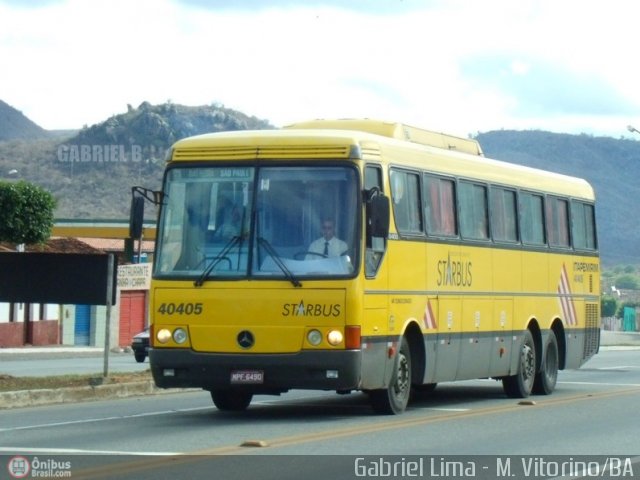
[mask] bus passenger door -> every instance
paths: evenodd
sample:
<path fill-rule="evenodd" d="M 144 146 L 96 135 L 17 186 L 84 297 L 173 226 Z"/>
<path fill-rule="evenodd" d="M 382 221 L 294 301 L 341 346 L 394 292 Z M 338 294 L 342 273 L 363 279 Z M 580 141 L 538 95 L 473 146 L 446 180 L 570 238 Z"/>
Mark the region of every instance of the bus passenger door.
<path fill-rule="evenodd" d="M 388 295 L 384 293 L 387 289 L 387 278 L 386 267 L 382 266 L 376 277 L 365 279 L 365 290 L 361 331 L 362 339 L 362 389 L 384 388 L 385 384 L 385 374 L 388 346 L 387 328 L 388 320 Z"/>
<path fill-rule="evenodd" d="M 362 389 L 375 389 L 385 387 L 385 375 L 388 347 L 388 324 L 389 320 L 388 297 L 388 263 L 386 259 L 387 240 L 389 220 L 388 215 L 388 199 L 381 194 L 383 186 L 381 168 L 376 165 L 367 165 L 365 169 L 365 178 L 364 187 L 369 197 L 365 206 L 364 285 L 363 312 L 361 328 L 362 344 Z M 383 210 L 387 209 L 386 218 L 380 218 L 380 212 L 375 212 L 376 208 Z M 387 206 L 376 206 L 376 202 L 386 202 Z"/>

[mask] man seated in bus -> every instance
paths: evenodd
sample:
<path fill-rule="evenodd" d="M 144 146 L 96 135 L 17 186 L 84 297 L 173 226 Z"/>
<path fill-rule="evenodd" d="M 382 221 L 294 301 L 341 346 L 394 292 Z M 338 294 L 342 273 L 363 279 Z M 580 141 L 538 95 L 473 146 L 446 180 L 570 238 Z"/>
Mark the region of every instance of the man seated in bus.
<path fill-rule="evenodd" d="M 222 206 L 218 211 L 216 217 L 216 229 L 214 235 L 214 239 L 219 239 L 226 240 L 241 234 L 241 222 L 242 218 L 240 210 L 237 205 L 233 204 L 230 200 L 225 199 Z"/>
<path fill-rule="evenodd" d="M 333 219 L 326 218 L 322 222 L 322 237 L 315 240 L 309 245 L 308 252 L 312 255 L 307 255 L 306 258 L 308 260 L 320 257 L 337 257 L 347 253 L 348 247 L 346 243 L 335 236 L 335 223 Z"/>

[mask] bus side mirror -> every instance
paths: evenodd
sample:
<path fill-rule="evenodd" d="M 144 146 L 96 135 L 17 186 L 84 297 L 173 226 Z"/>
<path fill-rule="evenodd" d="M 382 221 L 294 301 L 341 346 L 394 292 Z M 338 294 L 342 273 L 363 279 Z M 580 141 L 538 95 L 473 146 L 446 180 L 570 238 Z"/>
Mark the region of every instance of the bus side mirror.
<path fill-rule="evenodd" d="M 143 225 L 144 215 L 144 198 L 140 196 L 136 196 L 132 196 L 130 212 L 129 234 L 130 238 L 135 239 L 140 239 L 142 236 Z"/>
<path fill-rule="evenodd" d="M 382 194 L 378 194 L 369 199 L 367 203 L 367 219 L 368 235 L 371 237 L 378 237 L 387 238 L 389 233 L 390 210 L 388 197 Z"/>

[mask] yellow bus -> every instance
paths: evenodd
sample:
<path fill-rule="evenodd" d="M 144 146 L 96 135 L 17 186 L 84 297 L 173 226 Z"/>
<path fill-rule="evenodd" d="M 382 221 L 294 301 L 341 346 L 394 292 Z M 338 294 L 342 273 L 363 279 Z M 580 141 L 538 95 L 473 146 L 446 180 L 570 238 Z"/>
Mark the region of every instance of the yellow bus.
<path fill-rule="evenodd" d="M 596 233 L 594 191 L 585 180 L 487 159 L 476 141 L 428 131 L 406 125 L 366 120 L 316 120 L 273 130 L 222 132 L 179 140 L 170 150 L 163 184 L 150 305 L 152 327 L 150 361 L 154 381 L 160 388 L 195 387 L 210 391 L 214 404 L 221 410 L 245 410 L 255 394 L 280 394 L 294 388 L 367 393 L 376 413 L 399 414 L 406 409 L 412 389 L 428 391 L 440 382 L 484 378 L 501 380 L 506 395 L 517 398 L 553 392 L 560 369 L 578 368 L 599 350 L 599 264 Z"/>

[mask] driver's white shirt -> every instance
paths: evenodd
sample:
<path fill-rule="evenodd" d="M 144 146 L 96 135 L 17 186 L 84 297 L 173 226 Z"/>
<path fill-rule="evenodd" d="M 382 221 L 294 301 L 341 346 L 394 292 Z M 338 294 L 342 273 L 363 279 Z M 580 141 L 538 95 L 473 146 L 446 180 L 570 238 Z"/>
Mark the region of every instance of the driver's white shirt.
<path fill-rule="evenodd" d="M 343 254 L 347 251 L 347 243 L 339 239 L 334 236 L 329 241 L 322 237 L 316 240 L 311 243 L 308 249 L 309 252 L 316 253 L 320 255 L 324 255 L 325 242 L 328 242 L 328 257 L 337 257 Z M 313 259 L 313 255 L 307 257 L 307 259 Z"/>

